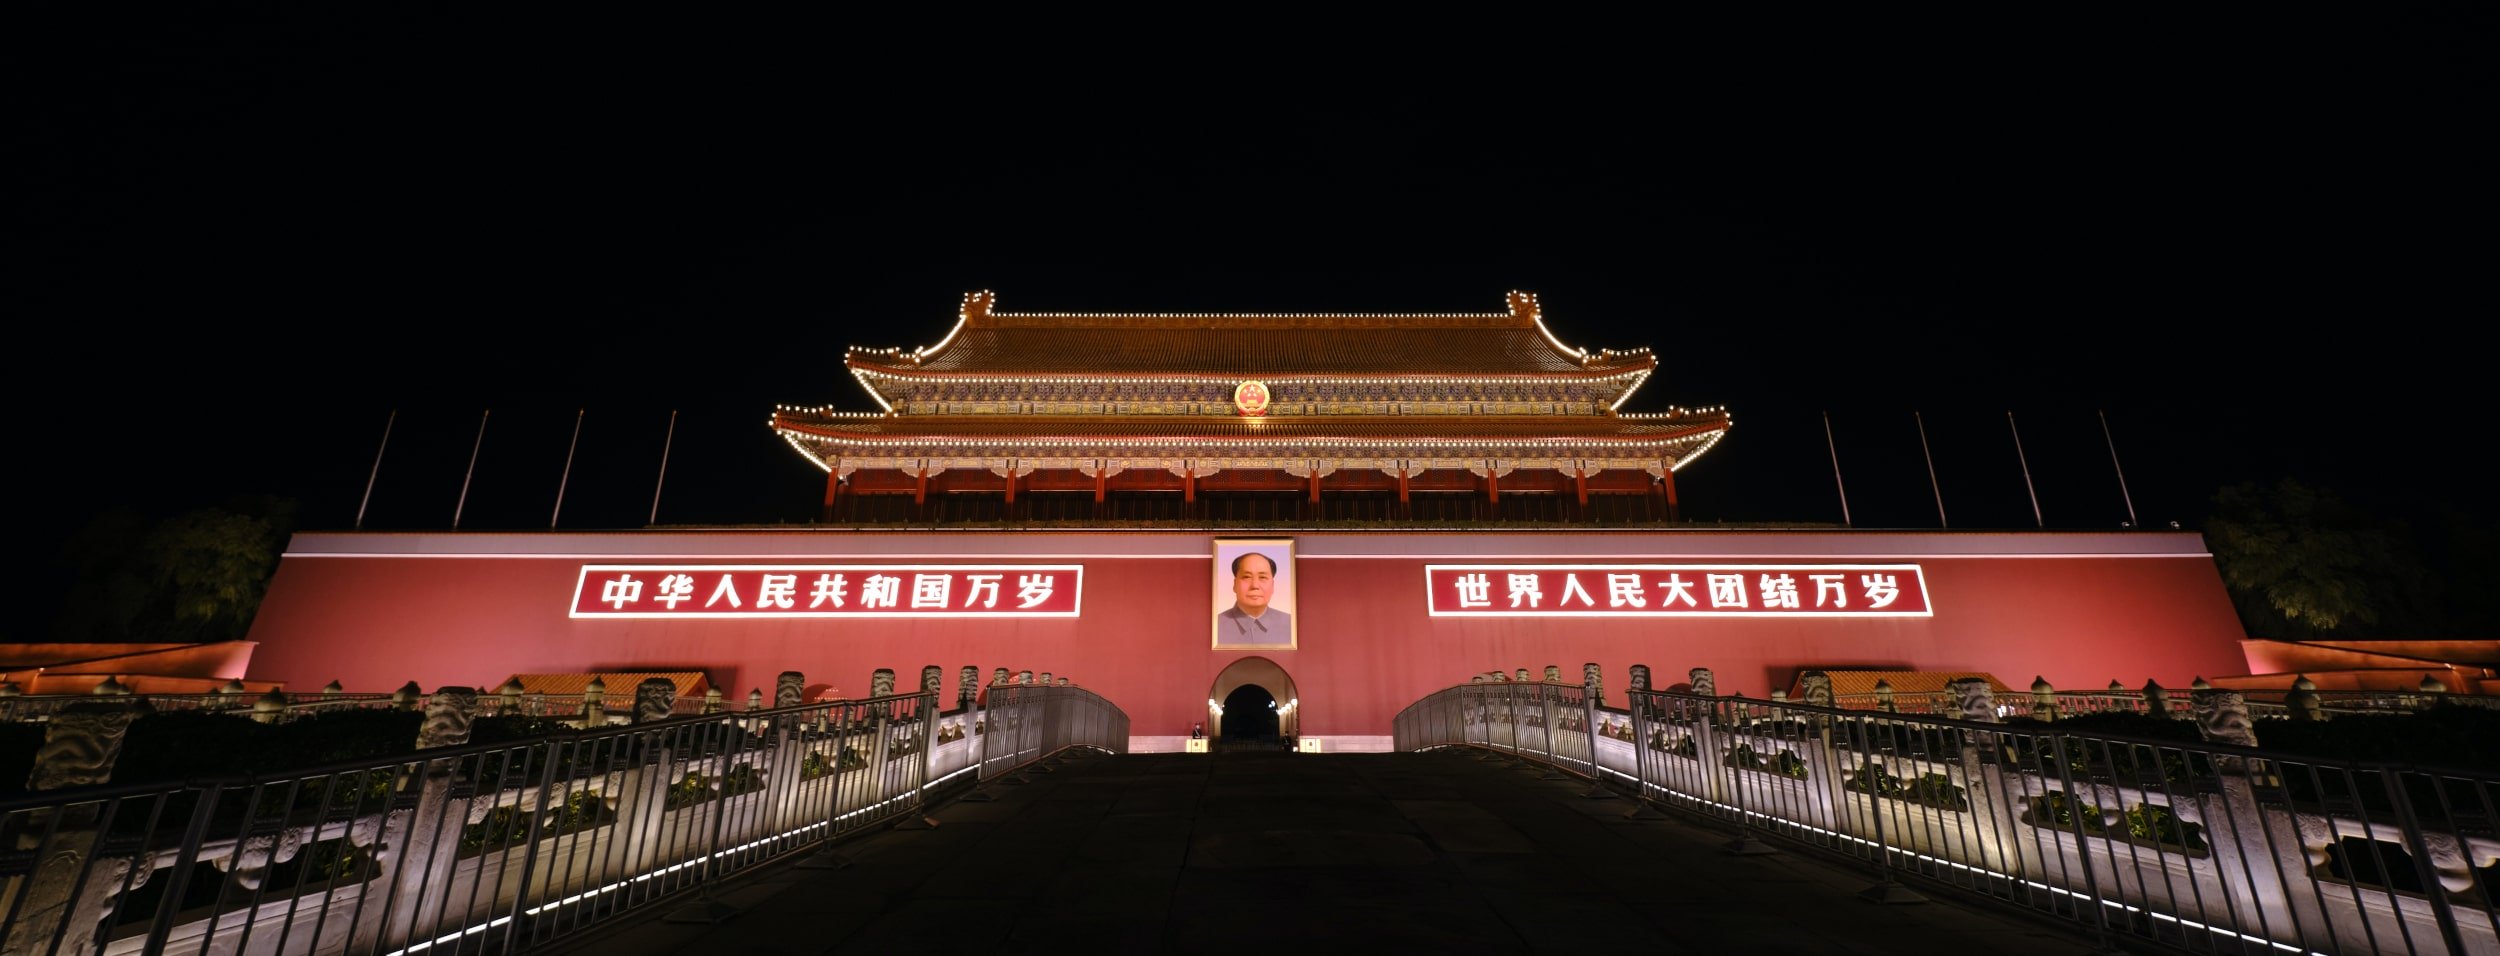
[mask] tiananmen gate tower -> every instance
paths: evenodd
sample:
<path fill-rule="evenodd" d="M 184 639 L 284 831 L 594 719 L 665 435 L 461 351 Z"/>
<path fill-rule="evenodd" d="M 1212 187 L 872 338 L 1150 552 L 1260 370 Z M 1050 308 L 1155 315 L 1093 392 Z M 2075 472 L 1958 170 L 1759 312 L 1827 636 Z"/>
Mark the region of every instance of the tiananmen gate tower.
<path fill-rule="evenodd" d="M 1196 724 L 1221 733 L 1226 702 L 1247 689 L 1274 705 L 1280 732 L 1342 750 L 1386 749 L 1392 715 L 1424 694 L 1483 674 L 1555 669 L 1576 682 L 1590 663 L 1618 693 L 1637 664 L 1667 687 L 1697 666 L 1715 670 L 1718 691 L 1765 695 L 1806 669 L 1986 673 L 2023 687 L 2036 675 L 2074 689 L 2243 673 L 2242 629 L 2200 535 L 2188 531 L 1954 532 L 1703 528 L 1682 523 L 1674 479 L 1731 433 L 1728 412 L 1710 405 L 1634 415 L 1619 410 L 1661 367 L 1650 350 L 1581 349 L 1554 334 L 1533 295 L 1511 292 L 1501 312 L 1432 314 L 1009 313 L 986 291 L 965 296 L 953 327 L 921 348 L 849 348 L 844 363 L 874 408 L 779 407 L 769 428 L 825 474 L 822 520 L 810 527 L 661 527 L 602 532 L 303 533 L 292 540 L 252 629 L 251 675 L 293 686 L 493 685 L 511 673 L 694 671 L 738 694 L 798 669 L 823 692 L 865 697 L 874 670 L 938 678 L 941 701 L 1008 675 L 1075 682 L 1102 694 L 1131 716 L 1134 750 L 1174 749 Z"/>

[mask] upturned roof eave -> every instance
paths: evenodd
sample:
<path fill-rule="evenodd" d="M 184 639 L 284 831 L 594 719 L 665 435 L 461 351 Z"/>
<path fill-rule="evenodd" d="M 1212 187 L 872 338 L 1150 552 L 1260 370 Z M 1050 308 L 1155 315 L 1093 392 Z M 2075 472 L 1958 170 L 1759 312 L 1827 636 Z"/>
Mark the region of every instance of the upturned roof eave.
<path fill-rule="evenodd" d="M 807 421 L 776 414 L 772 426 L 792 441 L 888 445 L 927 445 L 959 442 L 1006 445 L 1068 443 L 1131 444 L 1146 445 L 1195 442 L 1241 445 L 1289 445 L 1319 443 L 1395 444 L 1401 442 L 1457 442 L 1491 444 L 1597 444 L 1635 446 L 1682 443 L 1725 431 L 1732 424 L 1724 414 L 1699 415 L 1686 427 L 1648 434 L 1632 435 L 1599 431 L 1581 434 L 1530 432 L 1506 435 L 1459 429 L 1435 430 L 1421 420 L 1425 416 L 1403 417 L 1401 423 L 1415 430 L 1406 436 L 1393 438 L 1344 432 L 1315 431 L 1272 435 L 1217 433 L 1208 429 L 1238 420 L 1217 418 L 1178 422 L 1169 430 L 1124 434 L 1092 432 L 1078 428 L 1022 433 L 984 432 L 970 427 L 911 434 L 899 434 L 843 428 L 839 422 Z M 894 422 L 893 416 L 862 416 L 865 421 Z M 1192 423 L 1206 427 L 1199 430 L 1185 427 Z"/>
<path fill-rule="evenodd" d="M 897 398 L 878 388 L 878 380 L 946 381 L 1141 382 L 1163 381 L 1229 383 L 1252 379 L 1273 383 L 1323 380 L 1328 381 L 1371 380 L 1390 382 L 1460 379 L 1520 382 L 1547 381 L 1598 383 L 1622 379 L 1629 380 L 1606 401 L 1613 408 L 1620 408 L 1659 366 L 1656 356 L 1646 353 L 1619 355 L 1619 363 L 1565 371 L 1471 372 L 1451 371 L 1386 371 L 1366 373 L 1320 372 L 1250 372 L 1235 370 L 1188 370 L 1145 372 L 1075 372 L 1003 369 L 976 371 L 930 370 L 911 363 L 894 363 L 866 360 L 857 355 L 845 355 L 845 370 L 888 412 Z"/>

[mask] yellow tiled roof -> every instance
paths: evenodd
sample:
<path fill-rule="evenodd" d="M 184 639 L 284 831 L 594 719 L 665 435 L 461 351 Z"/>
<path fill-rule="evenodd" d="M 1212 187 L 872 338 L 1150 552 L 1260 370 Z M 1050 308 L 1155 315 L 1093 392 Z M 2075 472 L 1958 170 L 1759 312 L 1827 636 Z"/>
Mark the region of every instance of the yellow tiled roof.
<path fill-rule="evenodd" d="M 1985 672 L 1950 671 L 1837 670 L 1823 670 L 1830 677 L 1834 696 L 1869 695 L 1875 693 L 1877 681 L 1886 681 L 1896 694 L 1924 694 L 1945 692 L 1952 680 L 1974 677 L 1986 679 L 1994 692 L 1999 695 L 2012 694 L 2012 689 L 1993 675 Z M 1790 691 L 1792 698 L 1800 693 L 1799 687 L 1793 681 Z"/>
<path fill-rule="evenodd" d="M 1205 374 L 1244 377 L 1305 374 L 1428 373 L 1586 376 L 1656 367 L 1657 359 L 1645 349 L 1588 351 L 1564 344 L 1545 327 L 1534 295 L 1514 291 L 1506 297 L 1507 311 L 1492 313 L 1326 314 L 1207 314 L 1009 313 L 992 311 L 993 293 L 968 294 L 956 327 L 939 343 L 909 350 L 854 347 L 845 354 L 850 367 L 960 374 Z"/>
<path fill-rule="evenodd" d="M 1605 416 L 1412 415 L 1408 416 L 1284 416 L 1252 418 L 1233 416 L 1080 416 L 976 415 L 869 418 L 824 417 L 801 411 L 776 412 L 773 424 L 804 439 L 889 445 L 919 441 L 965 440 L 1077 442 L 1159 440 L 1217 441 L 1246 445 L 1283 445 L 1331 440 L 1354 441 L 1391 439 L 1644 444 L 1701 440 L 1728 427 L 1727 413 L 1713 410 L 1653 419 L 1628 419 Z"/>
<path fill-rule="evenodd" d="M 700 696 L 709 689 L 708 680 L 702 672 L 602 672 L 596 673 L 515 674 L 510 678 L 519 682 L 525 695 L 581 695 L 593 676 L 603 681 L 605 694 L 612 696 L 631 696 L 643 680 L 656 677 L 674 681 L 679 697 Z"/>

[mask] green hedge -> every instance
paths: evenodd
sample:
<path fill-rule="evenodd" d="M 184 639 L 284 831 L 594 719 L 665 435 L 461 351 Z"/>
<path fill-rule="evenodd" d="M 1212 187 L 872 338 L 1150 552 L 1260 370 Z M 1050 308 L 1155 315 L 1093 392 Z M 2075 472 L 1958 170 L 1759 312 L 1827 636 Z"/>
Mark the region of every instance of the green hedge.
<path fill-rule="evenodd" d="M 24 793 L 33 766 L 34 758 L 44 739 L 43 724 L 8 722 L 0 724 L 0 797 L 12 796 Z"/>
<path fill-rule="evenodd" d="M 2417 713 L 2392 715 L 2337 715 L 2328 720 L 2315 722 L 2273 718 L 2259 721 L 2254 728 L 2262 749 L 2292 757 L 2398 763 L 2500 772 L 2500 750 L 2491 743 L 2500 740 L 2500 709 L 2443 704 Z"/>
<path fill-rule="evenodd" d="M 262 724 L 240 714 L 199 711 L 172 711 L 147 714 L 132 722 L 110 781 L 117 784 L 164 782 L 265 773 L 356 760 L 381 760 L 413 754 L 422 713 L 388 709 L 351 709 L 312 713 L 284 723 Z M 40 723 L 0 722 L 0 796 L 23 795 L 35 754 L 44 741 L 45 726 Z M 471 743 L 504 743 L 573 733 L 575 729 L 560 721 L 536 716 L 480 717 L 472 725 Z"/>

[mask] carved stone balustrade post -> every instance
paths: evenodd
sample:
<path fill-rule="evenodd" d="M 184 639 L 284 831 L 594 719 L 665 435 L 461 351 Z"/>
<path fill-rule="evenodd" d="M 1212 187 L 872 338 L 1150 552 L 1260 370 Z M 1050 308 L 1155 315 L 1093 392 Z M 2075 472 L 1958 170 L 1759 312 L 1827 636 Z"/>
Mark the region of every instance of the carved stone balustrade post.
<path fill-rule="evenodd" d="M 2200 718 L 2199 730 L 2204 739 L 2244 747 L 2257 747 L 2258 741 L 2253 730 L 2253 723 L 2245 697 L 2237 691 L 2208 689 L 2193 694 L 2192 701 Z"/>
<path fill-rule="evenodd" d="M 252 706 L 251 719 L 262 724 L 273 724 L 280 721 L 287 710 L 287 700 L 282 692 L 274 688 L 257 699 Z"/>
<path fill-rule="evenodd" d="M 2313 681 L 2301 674 L 2296 679 L 2285 697 L 2284 703 L 2290 719 L 2298 721 L 2319 721 L 2325 719 L 2321 701 Z"/>
<path fill-rule="evenodd" d="M 782 672 L 778 675 L 774 697 L 774 705 L 776 709 L 799 706 L 804 700 L 805 679 L 802 672 L 794 670 Z"/>
<path fill-rule="evenodd" d="M 594 676 L 585 686 L 582 696 L 582 725 L 584 729 L 595 729 L 605 726 L 607 721 L 605 702 L 606 689 L 603 679 Z"/>
<path fill-rule="evenodd" d="M 662 677 L 645 678 L 637 687 L 631 723 L 641 724 L 665 720 L 672 716 L 677 689 L 673 680 Z"/>
<path fill-rule="evenodd" d="M 1831 680 L 1827 673 L 1819 670 L 1810 670 L 1798 675 L 1801 701 L 1811 706 L 1826 708 L 1834 707 L 1836 702 Z M 1829 716 L 1822 714 L 1808 714 L 1808 724 L 1820 730 L 1827 730 L 1830 722 Z"/>
<path fill-rule="evenodd" d="M 2424 709 L 2438 705 L 2439 696 L 2446 693 L 2448 689 L 2444 682 L 2440 681 L 2436 675 L 2426 673 L 2416 687 L 2422 696 L 2419 702 Z"/>
<path fill-rule="evenodd" d="M 456 746 L 467 743 L 473 725 L 479 695 L 473 687 L 447 686 L 438 689 L 427 701 L 416 744 L 419 750 Z"/>
<path fill-rule="evenodd" d="M 100 803 L 84 803 L 31 813 L 10 849 L 29 855 L 12 921 L 0 928 L 0 953 L 87 952 L 97 947 L 103 922 L 112 915 L 127 878 L 133 891 L 147 881 L 155 868 L 152 855 L 139 867 L 131 856 L 100 856 Z M 130 724 L 151 711 L 145 700 L 73 703 L 52 715 L 45 725 L 45 740 L 36 753 L 27 788 L 35 792 L 109 783 Z"/>
<path fill-rule="evenodd" d="M 1951 695 L 1955 709 L 1954 716 L 1961 720 L 1986 723 L 1999 723 L 1996 705 L 1993 698 L 1993 689 L 1985 678 L 1967 677 L 1948 682 L 1947 688 Z"/>

